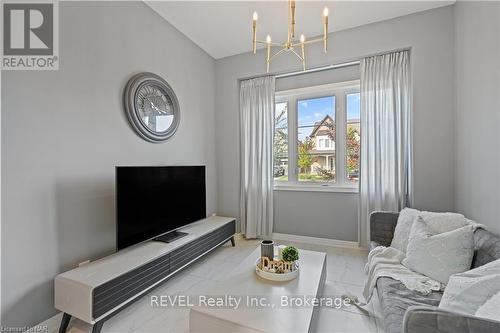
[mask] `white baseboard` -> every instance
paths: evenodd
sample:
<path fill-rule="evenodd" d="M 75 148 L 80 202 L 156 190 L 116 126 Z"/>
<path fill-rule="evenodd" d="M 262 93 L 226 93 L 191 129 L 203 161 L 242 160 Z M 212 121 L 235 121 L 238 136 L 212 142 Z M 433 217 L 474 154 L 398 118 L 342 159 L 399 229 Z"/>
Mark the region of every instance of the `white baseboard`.
<path fill-rule="evenodd" d="M 273 239 L 287 241 L 297 242 L 301 243 L 314 244 L 326 246 L 341 247 L 347 248 L 362 249 L 362 247 L 360 247 L 358 242 L 331 239 L 314 237 L 288 234 L 277 233 L 273 233 Z"/>

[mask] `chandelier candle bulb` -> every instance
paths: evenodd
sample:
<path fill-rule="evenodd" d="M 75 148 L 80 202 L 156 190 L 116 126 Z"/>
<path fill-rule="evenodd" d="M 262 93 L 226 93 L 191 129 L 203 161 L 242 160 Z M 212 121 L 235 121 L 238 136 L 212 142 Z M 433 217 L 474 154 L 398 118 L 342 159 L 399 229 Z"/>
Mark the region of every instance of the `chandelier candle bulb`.
<path fill-rule="evenodd" d="M 256 54 L 256 43 L 257 45 L 256 36 L 256 26 L 258 18 L 258 13 L 255 11 L 253 14 L 253 53 Z"/>
<path fill-rule="evenodd" d="M 267 48 L 267 59 L 266 63 L 267 67 L 267 72 L 269 72 L 270 66 L 271 47 L 271 36 L 269 35 L 268 34 L 266 38 Z"/>

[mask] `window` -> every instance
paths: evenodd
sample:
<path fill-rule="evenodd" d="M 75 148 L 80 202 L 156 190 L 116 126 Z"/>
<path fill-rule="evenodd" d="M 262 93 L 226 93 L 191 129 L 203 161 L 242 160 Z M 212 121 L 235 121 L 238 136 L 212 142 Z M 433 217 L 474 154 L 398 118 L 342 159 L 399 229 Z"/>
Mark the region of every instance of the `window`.
<path fill-rule="evenodd" d="M 359 179 L 359 161 L 361 144 L 360 139 L 360 93 L 351 93 L 346 95 L 347 122 L 346 125 L 346 172 L 347 178 L 349 182 L 357 182 Z"/>
<path fill-rule="evenodd" d="M 341 190 L 356 189 L 359 176 L 360 132 L 360 105 L 359 80 L 290 90 L 276 93 L 274 149 L 274 169 L 275 185 L 277 189 Z"/>
<path fill-rule="evenodd" d="M 288 181 L 288 106 L 287 102 L 281 102 L 275 104 L 275 120 L 274 125 L 275 127 L 273 153 L 274 161 L 274 177 L 275 181 Z"/>
<path fill-rule="evenodd" d="M 305 99 L 298 100 L 297 117 L 298 121 L 297 140 L 297 146 L 298 154 L 297 158 L 298 176 L 298 181 L 321 182 L 331 182 L 335 181 L 335 152 L 329 148 L 329 139 L 335 139 L 335 95 L 315 98 Z"/>

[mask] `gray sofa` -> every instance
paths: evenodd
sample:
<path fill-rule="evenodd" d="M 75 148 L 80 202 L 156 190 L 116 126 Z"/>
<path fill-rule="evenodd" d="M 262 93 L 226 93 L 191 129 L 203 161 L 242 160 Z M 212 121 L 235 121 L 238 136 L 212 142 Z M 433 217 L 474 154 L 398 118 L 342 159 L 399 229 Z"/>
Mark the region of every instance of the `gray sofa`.
<path fill-rule="evenodd" d="M 482 319 L 472 316 L 468 316 L 441 310 L 438 306 L 442 296 L 442 292 L 433 292 L 429 295 L 425 296 L 408 289 L 400 282 L 388 277 L 378 278 L 377 285 L 377 290 L 382 311 L 385 328 L 388 333 L 415 333 L 419 332 L 432 333 L 443 332 L 448 333 L 496 333 L 500 332 L 500 322 Z M 370 223 L 371 249 L 379 245 L 390 246 L 399 214 L 391 212 L 373 212 L 370 217 Z M 483 229 L 477 229 L 474 234 L 475 251 L 471 269 L 500 258 L 500 237 L 493 234 Z"/>

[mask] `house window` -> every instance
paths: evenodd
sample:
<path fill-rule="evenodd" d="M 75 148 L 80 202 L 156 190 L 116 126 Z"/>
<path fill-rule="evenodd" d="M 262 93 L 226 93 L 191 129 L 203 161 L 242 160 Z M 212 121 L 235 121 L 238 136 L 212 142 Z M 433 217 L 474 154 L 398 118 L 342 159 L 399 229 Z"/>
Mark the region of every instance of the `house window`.
<path fill-rule="evenodd" d="M 275 126 L 274 147 L 274 172 L 276 189 L 336 191 L 356 191 L 359 176 L 360 130 L 360 106 L 359 81 L 345 82 L 276 92 Z"/>

